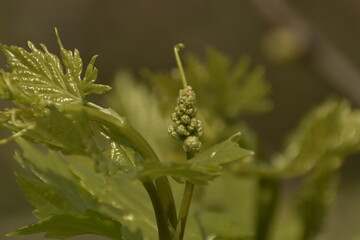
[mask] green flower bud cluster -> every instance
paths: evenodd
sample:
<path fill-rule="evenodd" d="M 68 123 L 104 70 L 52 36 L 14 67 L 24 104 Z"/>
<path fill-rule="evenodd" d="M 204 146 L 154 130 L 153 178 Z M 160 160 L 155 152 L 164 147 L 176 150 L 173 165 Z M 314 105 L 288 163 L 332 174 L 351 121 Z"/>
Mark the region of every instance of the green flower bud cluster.
<path fill-rule="evenodd" d="M 196 105 L 196 96 L 191 86 L 187 86 L 179 91 L 179 96 L 176 103 L 175 112 L 173 113 L 171 118 L 174 123 L 173 125 L 170 125 L 168 130 L 170 135 L 175 139 L 183 141 L 183 148 L 185 152 L 190 152 L 194 153 L 200 151 L 201 143 L 199 138 L 202 134 L 203 128 L 202 124 L 200 120 L 196 119 L 196 112 L 197 114 Z"/>

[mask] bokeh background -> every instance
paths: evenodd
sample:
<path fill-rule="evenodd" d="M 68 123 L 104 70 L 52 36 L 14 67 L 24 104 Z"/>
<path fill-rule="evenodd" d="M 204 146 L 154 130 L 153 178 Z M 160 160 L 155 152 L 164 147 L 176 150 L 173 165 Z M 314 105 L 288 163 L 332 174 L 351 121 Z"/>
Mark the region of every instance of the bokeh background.
<path fill-rule="evenodd" d="M 169 70 L 175 66 L 172 48 L 175 43 L 182 42 L 188 46 L 184 52 L 190 52 L 203 57 L 206 46 L 212 46 L 228 55 L 234 60 L 245 54 L 251 57 L 253 64 L 265 66 L 266 70 L 266 77 L 272 88 L 275 107 L 273 111 L 250 119 L 251 125 L 256 129 L 268 153 L 276 152 L 288 132 L 294 128 L 302 115 L 332 94 L 348 98 L 355 107 L 360 107 L 360 76 L 357 70 L 360 66 L 360 2 L 356 0 L 328 1 L 324 0 L 242 0 L 217 1 L 213 0 L 137 0 L 127 1 L 65 0 L 61 1 L 37 0 L 32 1 L 18 0 L 0 0 L 0 42 L 25 47 L 27 39 L 37 43 L 45 43 L 52 52 L 58 52 L 54 31 L 54 27 L 58 27 L 64 46 L 69 49 L 78 48 L 86 63 L 95 54 L 100 55 L 96 64 L 100 71 L 99 82 L 110 84 L 117 69 L 129 69 L 135 73 L 144 67 L 155 70 Z M 14 145 L 0 146 L 0 239 L 8 232 L 35 220 L 31 215 L 31 207 L 26 202 L 15 181 L 13 172 L 19 170 L 17 164 L 12 158 Z M 348 223 L 360 222 L 360 167 L 359 156 L 354 156 L 346 162 L 343 171 L 339 197 L 328 225 L 329 239 L 352 239 L 356 236 L 360 236 L 360 231 L 351 227 Z M 40 235 L 29 237 L 16 237 L 8 239 L 42 239 Z M 0 55 L 0 68 L 5 67 L 5 59 Z M 6 136 L 6 132 L 0 132 L 2 138 Z M 87 237 L 84 239 L 101 239 Z"/>

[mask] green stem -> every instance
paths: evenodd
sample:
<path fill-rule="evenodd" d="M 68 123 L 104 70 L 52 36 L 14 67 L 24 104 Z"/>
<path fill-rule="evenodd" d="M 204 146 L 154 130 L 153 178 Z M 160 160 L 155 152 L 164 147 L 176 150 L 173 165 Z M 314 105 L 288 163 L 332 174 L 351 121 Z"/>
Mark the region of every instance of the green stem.
<path fill-rule="evenodd" d="M 159 199 L 159 195 L 157 194 L 157 190 L 153 182 L 149 181 L 151 182 L 143 182 L 143 184 L 147 192 L 150 197 L 154 210 L 158 229 L 158 232 L 159 240 L 167 240 L 171 239 L 171 235 L 172 235 L 168 227 L 167 220 L 166 216 L 163 213 L 163 207 L 161 204 L 161 199 Z"/>
<path fill-rule="evenodd" d="M 257 207 L 258 211 L 257 216 L 255 240 L 266 240 L 270 239 L 270 231 L 274 217 L 274 215 L 279 197 L 279 180 L 271 178 L 260 178 L 258 185 L 258 192 Z"/>
<path fill-rule="evenodd" d="M 187 218 L 191 203 L 193 193 L 194 189 L 194 184 L 188 181 L 186 181 L 185 188 L 182 201 L 178 219 L 179 219 L 179 224 L 181 224 L 181 229 L 180 233 L 179 240 L 183 240 L 186 224 Z"/>
<path fill-rule="evenodd" d="M 22 129 L 19 131 L 15 133 L 9 137 L 8 138 L 0 139 L 0 145 L 8 143 L 16 139 L 16 138 L 20 137 L 30 130 L 33 126 L 32 126 Z"/>
<path fill-rule="evenodd" d="M 184 236 L 185 229 L 188 215 L 192 199 L 192 197 L 194 189 L 194 184 L 188 181 L 186 181 L 183 197 L 181 205 L 179 212 L 179 216 L 178 218 L 181 229 L 179 237 L 179 240 L 182 240 Z M 188 160 L 194 157 L 194 154 L 192 153 L 188 153 L 187 151 L 187 160 Z"/>
<path fill-rule="evenodd" d="M 183 88 L 186 88 L 187 86 L 187 82 L 184 70 L 182 64 L 179 54 L 180 49 L 184 48 L 185 46 L 184 44 L 180 43 L 179 43 L 174 46 L 174 52 L 177 64 L 180 74 L 182 82 Z"/>
<path fill-rule="evenodd" d="M 317 239 L 324 226 L 326 217 L 331 206 L 332 205 L 336 195 L 339 178 L 339 169 L 333 167 L 331 159 L 325 159 L 326 164 L 319 164 L 312 172 L 302 187 L 302 190 L 299 195 L 297 205 L 302 226 L 302 233 L 301 240 L 310 240 Z"/>
<path fill-rule="evenodd" d="M 89 119 L 102 125 L 109 129 L 113 133 L 127 140 L 132 147 L 144 158 L 144 161 L 159 161 L 159 159 L 154 151 L 144 138 L 123 118 L 104 112 L 104 109 L 99 108 L 75 105 L 66 105 L 63 109 L 66 113 L 81 112 L 85 112 Z M 175 204 L 172 191 L 167 177 L 163 176 L 155 180 L 155 186 L 151 186 L 148 181 L 143 183 L 151 199 L 157 219 L 158 220 L 159 234 L 167 236 L 167 234 L 160 233 L 160 231 L 170 231 L 168 228 L 168 221 L 175 230 L 177 224 L 177 220 Z M 163 214 L 163 218 L 159 216 Z M 166 219 L 164 222 L 162 218 Z M 165 225 L 167 230 L 165 230 Z"/>

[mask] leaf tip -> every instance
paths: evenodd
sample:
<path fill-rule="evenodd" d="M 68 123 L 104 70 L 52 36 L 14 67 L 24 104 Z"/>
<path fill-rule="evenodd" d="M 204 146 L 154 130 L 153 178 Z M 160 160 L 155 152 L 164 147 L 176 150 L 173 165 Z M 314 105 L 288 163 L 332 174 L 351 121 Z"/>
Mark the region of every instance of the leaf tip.
<path fill-rule="evenodd" d="M 59 34 L 58 29 L 55 27 L 54 29 L 57 40 L 58 43 L 61 49 L 63 49 L 63 47 Z"/>
<path fill-rule="evenodd" d="M 0 48 L 3 52 L 6 48 L 6 46 L 4 44 L 0 43 Z"/>
<path fill-rule="evenodd" d="M 16 231 L 14 232 L 8 233 L 4 236 L 9 237 L 13 237 L 17 235 L 18 235 Z"/>
<path fill-rule="evenodd" d="M 229 138 L 230 141 L 234 142 L 238 142 L 239 141 L 242 134 L 241 132 L 238 132 L 236 133 Z"/>

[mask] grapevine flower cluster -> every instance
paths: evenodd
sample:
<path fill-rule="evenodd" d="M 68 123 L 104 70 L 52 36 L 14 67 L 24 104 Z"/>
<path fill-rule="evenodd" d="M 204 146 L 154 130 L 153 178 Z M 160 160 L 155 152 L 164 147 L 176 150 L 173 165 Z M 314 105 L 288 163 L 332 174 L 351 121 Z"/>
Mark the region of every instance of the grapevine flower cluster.
<path fill-rule="evenodd" d="M 171 118 L 174 124 L 170 125 L 168 130 L 170 135 L 175 139 L 183 141 L 183 148 L 185 152 L 194 153 L 198 152 L 201 147 L 201 142 L 198 138 L 202 135 L 203 127 L 201 121 L 196 118 L 197 109 L 196 108 L 196 95 L 191 86 L 186 86 L 185 88 L 180 90 L 177 100 L 174 113 L 172 114 Z"/>

